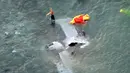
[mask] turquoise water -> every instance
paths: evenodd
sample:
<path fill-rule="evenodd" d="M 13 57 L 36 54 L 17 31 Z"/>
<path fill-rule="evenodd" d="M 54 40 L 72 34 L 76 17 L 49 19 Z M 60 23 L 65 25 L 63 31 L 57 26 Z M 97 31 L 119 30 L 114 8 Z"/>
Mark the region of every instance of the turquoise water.
<path fill-rule="evenodd" d="M 130 59 L 129 55 L 130 49 L 130 38 L 129 40 L 130 34 L 130 17 L 123 14 L 118 11 L 122 8 L 130 8 L 130 0 L 61 0 L 63 1 L 55 0 L 4 0 L 0 0 L 0 73 L 58 73 L 58 72 L 55 65 L 53 64 L 51 60 L 56 57 L 50 55 L 44 50 L 44 46 L 48 43 L 57 39 L 59 39 L 54 31 L 55 30 L 49 24 L 49 22 L 47 18 L 45 18 L 45 14 L 49 11 L 49 7 L 52 7 L 55 13 L 56 18 L 71 17 L 75 16 L 75 15 L 83 13 L 87 13 L 91 16 L 91 20 L 89 21 L 88 25 L 85 29 L 85 30 L 90 37 L 90 44 L 80 55 L 80 59 L 79 59 L 81 63 L 77 65 L 74 69 L 74 73 L 129 73 L 130 64 L 129 63 Z"/>

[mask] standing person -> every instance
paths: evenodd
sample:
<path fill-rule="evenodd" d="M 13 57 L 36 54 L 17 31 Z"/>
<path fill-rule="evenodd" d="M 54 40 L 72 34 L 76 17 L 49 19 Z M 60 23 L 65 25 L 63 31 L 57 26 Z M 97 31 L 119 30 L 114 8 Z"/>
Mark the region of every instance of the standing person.
<path fill-rule="evenodd" d="M 87 23 L 90 19 L 90 16 L 87 14 L 82 14 L 75 16 L 69 23 L 78 27 L 81 27 L 82 31 L 82 33 L 85 37 L 85 32 L 83 31 L 83 27 L 87 25 Z"/>
<path fill-rule="evenodd" d="M 46 16 L 50 15 L 51 19 L 51 24 L 54 28 L 55 26 L 55 18 L 54 13 L 52 9 L 53 8 L 50 8 L 50 12 L 46 14 Z"/>

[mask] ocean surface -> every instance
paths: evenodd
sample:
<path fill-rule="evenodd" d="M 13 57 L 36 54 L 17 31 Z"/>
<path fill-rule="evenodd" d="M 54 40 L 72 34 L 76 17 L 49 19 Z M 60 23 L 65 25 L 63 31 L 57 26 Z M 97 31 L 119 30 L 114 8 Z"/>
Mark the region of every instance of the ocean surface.
<path fill-rule="evenodd" d="M 63 73 L 58 71 L 57 66 L 53 63 L 53 59 L 57 60 L 56 59 L 55 56 L 49 53 L 45 50 L 45 45 L 61 37 L 56 35 L 61 33 L 59 33 L 53 32 L 57 29 L 52 28 L 52 26 L 50 26 L 50 22 L 46 16 L 46 13 L 48 13 L 50 7 L 52 7 L 54 11 L 55 15 L 55 18 L 58 19 L 68 17 L 72 18 L 73 17 L 79 14 L 84 13 L 88 13 L 91 17 L 90 21 L 89 21 L 87 26 L 84 29 L 89 36 L 90 38 L 90 45 L 85 49 L 78 55 L 80 63 L 77 64 L 73 69 L 73 73 L 130 73 L 130 17 L 118 11 L 122 8 L 130 9 L 130 0 L 0 0 L 0 73 Z"/>

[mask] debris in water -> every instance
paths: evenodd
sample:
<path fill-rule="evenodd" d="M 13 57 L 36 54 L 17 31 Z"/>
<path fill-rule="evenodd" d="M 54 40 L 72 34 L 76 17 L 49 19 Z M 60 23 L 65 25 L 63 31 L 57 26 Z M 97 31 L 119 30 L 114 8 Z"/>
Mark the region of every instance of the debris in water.
<path fill-rule="evenodd" d="M 20 32 L 16 31 L 15 30 L 15 34 L 20 34 Z"/>
<path fill-rule="evenodd" d="M 14 50 L 11 52 L 14 53 L 18 51 Z"/>
<path fill-rule="evenodd" d="M 5 32 L 5 35 L 8 35 L 9 33 L 10 32 Z"/>

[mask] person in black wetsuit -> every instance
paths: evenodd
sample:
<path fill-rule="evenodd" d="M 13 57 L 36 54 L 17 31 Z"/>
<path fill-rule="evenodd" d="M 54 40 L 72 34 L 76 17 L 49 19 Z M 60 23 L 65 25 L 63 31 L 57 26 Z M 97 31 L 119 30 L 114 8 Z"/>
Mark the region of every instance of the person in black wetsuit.
<path fill-rule="evenodd" d="M 54 13 L 52 9 L 53 8 L 50 8 L 50 12 L 49 13 L 48 12 L 46 16 L 50 15 L 51 17 L 51 24 L 54 28 L 55 26 L 55 18 Z"/>

